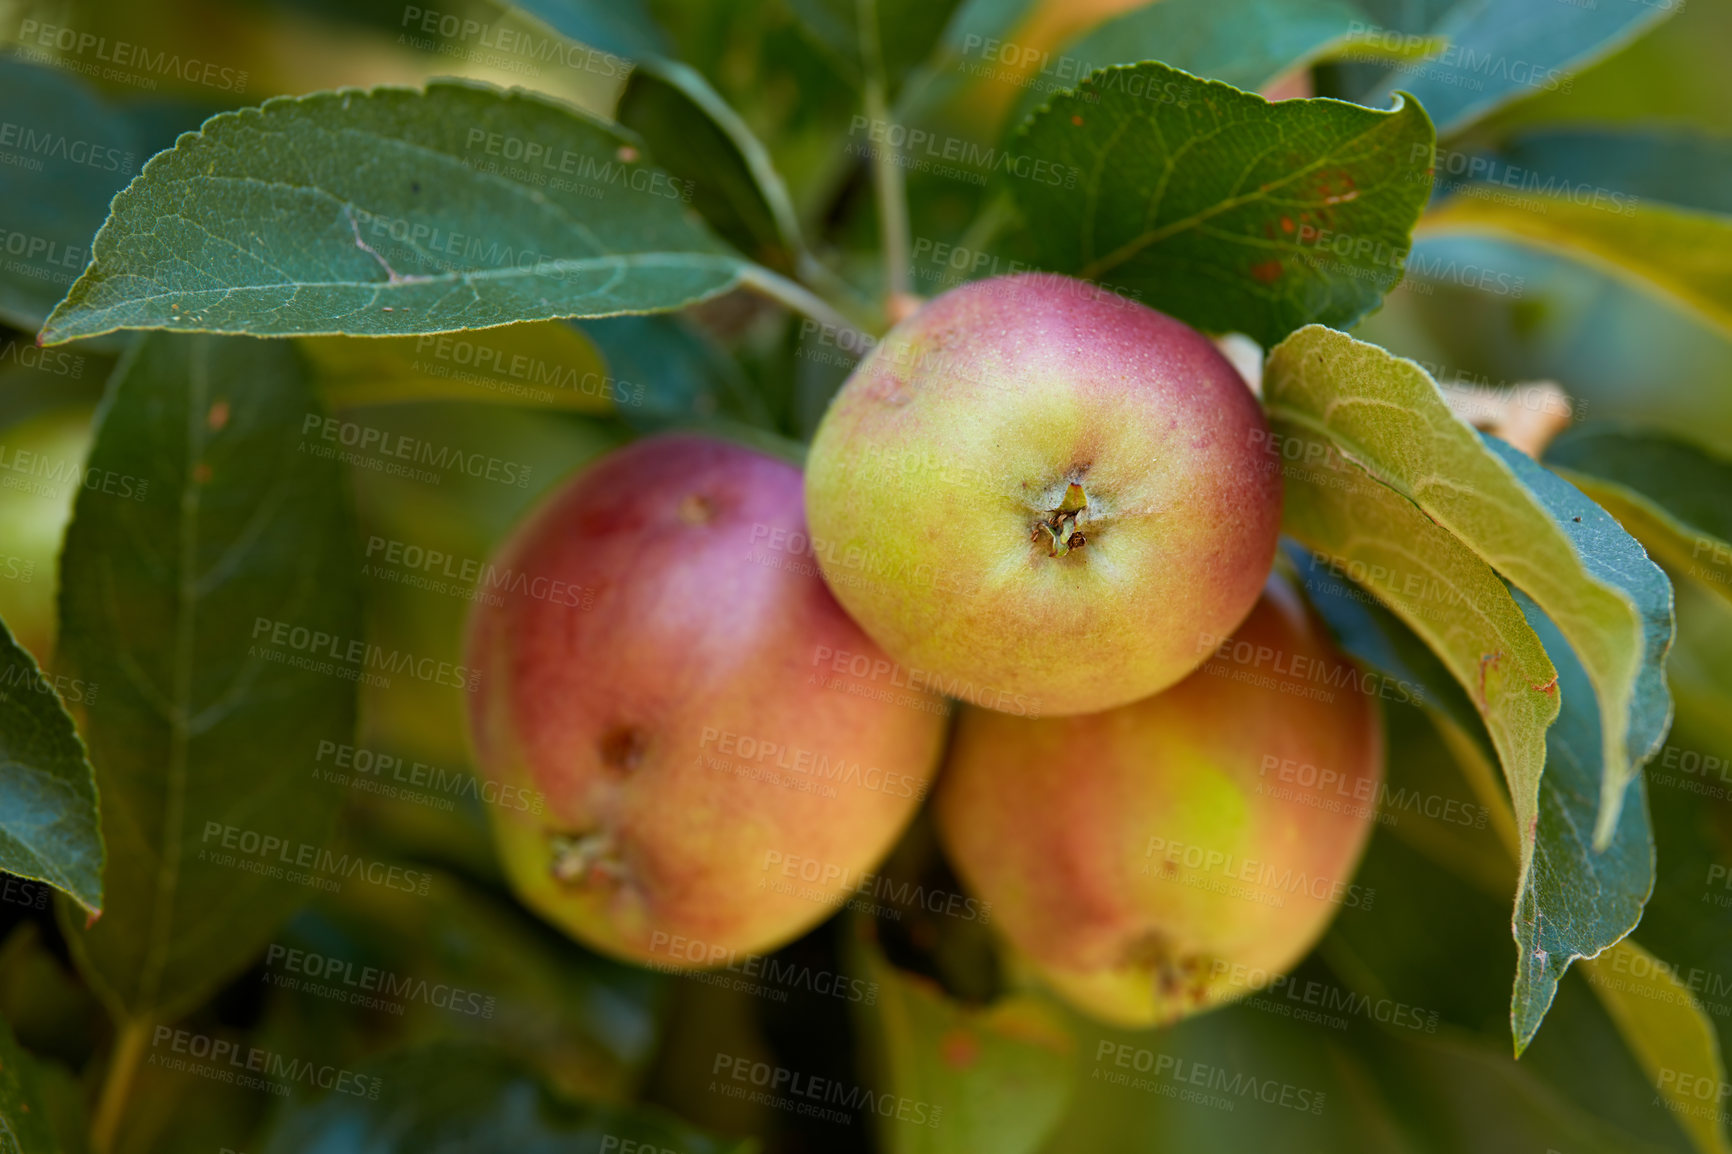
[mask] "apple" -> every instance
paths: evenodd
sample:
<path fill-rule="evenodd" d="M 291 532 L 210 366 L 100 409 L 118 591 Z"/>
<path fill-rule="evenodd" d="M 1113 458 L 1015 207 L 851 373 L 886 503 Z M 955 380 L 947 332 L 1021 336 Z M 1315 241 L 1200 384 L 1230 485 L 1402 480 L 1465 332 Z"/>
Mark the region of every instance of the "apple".
<path fill-rule="evenodd" d="M 579 940 L 615 957 L 675 968 L 739 964 L 796 936 L 834 911 L 889 849 L 926 794 L 940 755 L 948 707 L 941 697 L 895 679 L 891 663 L 836 604 L 804 548 L 801 472 L 791 464 L 730 443 L 691 435 L 647 439 L 606 455 L 556 492 L 503 545 L 488 587 L 512 590 L 496 604 L 478 603 L 471 620 L 468 666 L 480 672 L 469 723 L 477 762 L 497 801 L 489 807 L 508 879 L 526 904 Z"/>
<path fill-rule="evenodd" d="M 935 803 L 939 834 L 956 871 L 977 896 L 990 903 L 1000 932 L 1067 1001 L 1105 1022 L 1132 1027 L 1164 1024 L 1263 987 L 1303 957 L 1339 909 L 1371 906 L 1375 896 L 1352 880 L 1376 814 L 1384 747 L 1374 681 L 1349 664 L 1290 589 L 1275 578 L 1243 626 L 1202 667 L 1172 689 L 1130 705 L 1095 714 L 1034 719 L 969 708 L 961 716 Z"/>
<path fill-rule="evenodd" d="M 1005 698 L 1038 704 L 1009 712 L 1060 714 L 1100 711 L 1148 696 L 1182 679 L 1205 655 L 1198 639 L 1227 634 L 1248 614 L 1271 567 L 1280 520 L 1280 469 L 1260 405 L 1226 359 L 1207 338 L 1170 317 L 1082 281 L 1047 273 L 975 281 L 936 298 L 899 326 L 858 365 L 819 424 L 808 459 L 806 494 L 816 556 L 839 601 L 884 650 L 950 696 L 992 707 Z"/>

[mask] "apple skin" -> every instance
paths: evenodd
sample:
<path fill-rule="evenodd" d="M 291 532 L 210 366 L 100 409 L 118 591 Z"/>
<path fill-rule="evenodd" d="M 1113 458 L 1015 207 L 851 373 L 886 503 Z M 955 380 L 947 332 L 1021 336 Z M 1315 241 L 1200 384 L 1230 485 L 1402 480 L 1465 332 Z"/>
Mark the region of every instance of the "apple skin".
<path fill-rule="evenodd" d="M 1384 758 L 1380 711 L 1356 674 L 1290 589 L 1272 577 L 1266 594 L 1223 652 L 1185 680 L 1161 694 L 1105 713 L 1033 720 L 971 708 L 962 713 L 934 805 L 940 836 L 957 874 L 990 905 L 1002 934 L 1067 1001 L 1100 1020 L 1132 1028 L 1164 1024 L 1250 992 L 1292 967 L 1319 938 L 1338 908 L 1372 903 L 1351 878 L 1375 817 Z M 1232 675 L 1260 675 L 1266 684 L 1250 685 Z"/>
<path fill-rule="evenodd" d="M 807 509 L 824 574 L 847 611 L 897 661 L 928 673 L 934 689 L 988 708 L 1007 696 L 1039 703 L 1013 712 L 1059 714 L 1099 711 L 1140 699 L 1180 681 L 1207 653 L 1199 639 L 1226 635 L 1248 614 L 1271 567 L 1280 523 L 1281 477 L 1260 404 L 1213 343 L 1180 322 L 1085 282 L 1050 274 L 1026 274 L 973 282 L 937 297 L 900 325 L 859 364 L 819 424 L 807 465 Z M 1073 521 L 1062 521 L 1075 482 L 1087 506 Z"/>
<path fill-rule="evenodd" d="M 618 958 L 677 968 L 721 965 L 786 942 L 833 912 L 889 849 L 924 797 L 942 750 L 947 706 L 933 694 L 905 694 L 891 701 L 825 685 L 830 651 L 888 661 L 836 603 L 808 558 L 766 549 L 764 541 L 805 530 L 798 468 L 738 445 L 687 435 L 643 440 L 606 455 L 561 488 L 515 532 L 493 564 L 526 576 L 537 596 L 507 595 L 503 605 L 478 604 L 471 620 L 468 665 L 481 673 L 469 718 L 478 767 L 486 779 L 515 791 L 489 807 L 508 878 L 524 903 L 584 943 Z"/>

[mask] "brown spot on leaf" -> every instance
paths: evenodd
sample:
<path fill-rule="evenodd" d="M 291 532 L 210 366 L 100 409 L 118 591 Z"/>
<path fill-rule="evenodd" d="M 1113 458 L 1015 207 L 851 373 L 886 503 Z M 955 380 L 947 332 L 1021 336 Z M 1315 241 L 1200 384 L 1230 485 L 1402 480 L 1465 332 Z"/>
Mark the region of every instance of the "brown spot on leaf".
<path fill-rule="evenodd" d="M 952 1069 L 963 1070 L 971 1068 L 979 1059 L 981 1048 L 979 1041 L 972 1032 L 961 1028 L 949 1030 L 941 1039 L 939 1045 L 939 1050 L 942 1061 Z"/>
<path fill-rule="evenodd" d="M 227 425 L 230 415 L 230 406 L 226 400 L 217 400 L 210 408 L 207 414 L 207 425 L 213 431 L 220 431 Z"/>
<path fill-rule="evenodd" d="M 1253 265 L 1249 270 L 1252 276 L 1260 282 L 1266 284 L 1272 283 L 1281 276 L 1284 270 L 1280 261 L 1274 259 Z"/>

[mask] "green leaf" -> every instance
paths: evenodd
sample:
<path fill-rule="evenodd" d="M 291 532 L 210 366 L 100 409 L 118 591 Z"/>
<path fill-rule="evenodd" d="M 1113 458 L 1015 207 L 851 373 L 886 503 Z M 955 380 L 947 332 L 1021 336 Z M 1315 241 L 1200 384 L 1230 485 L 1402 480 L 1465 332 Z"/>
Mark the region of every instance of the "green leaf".
<path fill-rule="evenodd" d="M 564 36 L 595 48 L 638 61 L 667 54 L 669 48 L 667 37 L 655 22 L 642 0 L 511 0 L 513 6 L 530 13 Z"/>
<path fill-rule="evenodd" d="M 652 157 L 680 183 L 688 199 L 724 240 L 759 262 L 786 272 L 795 271 L 796 258 L 805 250 L 791 199 L 766 150 L 736 113 L 694 69 L 676 62 L 656 61 L 635 68 L 622 93 L 616 114 L 618 121 L 644 138 Z"/>
<path fill-rule="evenodd" d="M 364 339 L 338 336 L 304 338 L 299 346 L 312 365 L 320 395 L 331 408 L 446 400 L 509 404 L 602 414 L 642 400 L 622 393 L 608 380 L 605 362 L 592 341 L 571 323 L 551 321 L 511 326 L 494 331 L 457 335 L 431 334 L 415 337 Z"/>
<path fill-rule="evenodd" d="M 1555 668 L 1510 593 L 1491 568 L 1454 535 L 1309 430 L 1274 419 L 1271 427 L 1281 449 L 1307 464 L 1285 470 L 1283 529 L 1315 552 L 1331 558 L 1336 570 L 1373 594 L 1425 642 L 1472 701 L 1500 758 L 1519 826 L 1527 830 L 1525 860 L 1537 816 L 1539 783 L 1544 763 L 1544 732 L 1556 715 Z"/>
<path fill-rule="evenodd" d="M 901 1103 L 912 1103 L 908 1113 L 887 1118 L 879 1134 L 879 1148 L 894 1154 L 962 1154 L 989 1150 L 997 1154 L 1034 1154 L 1068 1107 L 1075 1078 L 1076 1042 L 1062 1015 L 1049 1003 L 1029 994 L 1012 995 L 984 1007 L 968 1007 L 950 998 L 934 981 L 896 969 L 874 941 L 862 940 L 855 944 L 853 966 L 880 991 L 877 1006 L 856 1005 L 857 1016 L 870 1039 L 882 1072 L 881 1088 Z"/>
<path fill-rule="evenodd" d="M 1732 332 L 1732 217 L 1653 203 L 1628 202 L 1620 212 L 1568 197 L 1501 190 L 1497 196 L 1456 195 L 1426 215 L 1418 239 L 1485 236 L 1559 254 L 1593 266 L 1685 307 L 1726 332 Z"/>
<path fill-rule="evenodd" d="M 1332 444 L 1411 505 L 1415 516 L 1434 524 L 1534 599 L 1574 647 L 1593 685 L 1602 718 L 1604 759 L 1595 843 L 1604 847 L 1612 835 L 1627 784 L 1663 736 L 1668 708 L 1660 666 L 1671 640 L 1670 587 L 1663 574 L 1611 518 L 1561 480 L 1498 442 L 1483 439 L 1450 411 L 1436 385 L 1420 366 L 1332 330 L 1311 326 L 1272 351 L 1264 382 L 1266 402 L 1275 417 L 1305 428 Z M 1524 808 L 1515 778 L 1510 779 L 1519 819 L 1525 829 L 1534 812 Z M 1533 693 L 1556 697 L 1549 677 L 1529 682 Z M 1491 646 L 1474 660 L 1495 664 L 1499 650 Z"/>
<path fill-rule="evenodd" d="M 581 1104 L 558 1097 L 515 1060 L 495 1051 L 448 1043 L 416 1049 L 377 1060 L 356 1071 L 358 1091 L 329 1093 L 310 1103 L 296 1103 L 286 1111 L 263 1145 L 266 1154 L 427 1154 L 434 1151 L 506 1151 L 535 1154 L 575 1151 L 676 1149 L 682 1154 L 750 1154 L 756 1144 L 712 1137 L 649 1107 Z"/>
<path fill-rule="evenodd" d="M 688 320 L 672 315 L 599 319 L 583 322 L 583 328 L 605 356 L 608 371 L 617 387 L 642 402 L 620 408 L 623 419 L 641 431 L 654 431 L 670 425 L 700 422 L 716 416 L 733 416 L 762 428 L 773 426 L 765 402 L 730 356 Z"/>
<path fill-rule="evenodd" d="M 51 317 L 44 334 L 49 343 L 126 328 L 288 335 L 406 335 L 486 327 L 528 320 L 671 310 L 735 286 L 748 267 L 689 214 L 669 176 L 639 161 L 636 142 L 622 131 L 531 93 L 442 81 L 422 91 L 386 88 L 273 99 L 260 108 L 219 115 L 152 162 L 117 201 L 94 245 L 95 260 Z"/>
<path fill-rule="evenodd" d="M 656 1046 L 665 977 L 592 954 L 525 912 L 501 893 L 482 889 L 441 870 L 424 897 L 374 886 L 348 887 L 298 915 L 266 954 L 264 980 L 281 994 L 279 1026 L 294 1033 L 292 1052 L 332 1053 L 334 1040 L 356 1011 L 344 995 L 353 992 L 352 984 L 316 980 L 322 968 L 345 975 L 390 974 L 389 985 L 379 995 L 389 1007 L 369 1032 L 375 1048 L 385 1033 L 392 1045 L 458 1038 L 494 1045 L 533 1065 L 540 1076 L 565 1093 L 611 1100 L 630 1097 Z"/>
<path fill-rule="evenodd" d="M 682 200 L 693 203 L 725 241 L 761 261 L 789 272 L 805 250 L 792 200 L 766 149 L 739 115 L 699 71 L 671 57 L 667 39 L 635 0 L 622 5 L 577 0 L 533 0 L 517 4 L 563 35 L 637 60 L 620 96 L 615 119 L 644 138 L 653 157 L 681 183 Z"/>
<path fill-rule="evenodd" d="M 1013 136 L 1007 153 L 1033 159 L 1026 174 L 1016 169 L 1013 190 L 1044 267 L 1099 281 L 1207 331 L 1242 331 L 1268 347 L 1305 323 L 1348 324 L 1372 309 L 1401 278 L 1411 230 L 1426 199 L 1434 136 L 1425 111 L 1410 99 L 1386 113 L 1321 98 L 1271 103 L 1218 82 L 1203 81 L 1159 63 L 1097 71 L 1074 92 L 1060 93 Z"/>
<path fill-rule="evenodd" d="M 1440 135 L 1453 134 L 1510 101 L 1543 92 L 1566 90 L 1571 75 L 1628 43 L 1682 6 L 1657 3 L 1608 2 L 1589 5 L 1559 3 L 1555 0 L 1455 0 L 1425 30 L 1425 34 L 1446 39 L 1450 47 L 1436 59 L 1396 69 L 1372 89 L 1364 102 L 1381 106 L 1393 93 L 1404 91 L 1416 97 L 1433 116 Z"/>
<path fill-rule="evenodd" d="M 55 685 L 0 621 L 0 751 L 0 871 L 49 883 L 71 896 L 93 917 L 101 913 L 104 847 L 100 831 L 94 773 L 71 717 L 62 704 Z M 91 687 L 67 678 L 60 687 L 78 705 L 92 697 Z"/>
<path fill-rule="evenodd" d="M 896 102 L 895 117 L 905 123 L 928 122 L 944 107 L 961 96 L 977 78 L 970 62 L 977 64 L 989 41 L 1003 42 L 1013 38 L 1036 4 L 1036 0 L 963 0 L 953 8 L 951 18 L 930 56 L 906 83 Z M 1024 99 L 1036 90 L 1032 88 L 1024 92 Z"/>
<path fill-rule="evenodd" d="M 109 106 L 72 74 L 27 62 L 10 53 L 0 57 L 0 106 L 9 111 L 0 131 L 0 151 L 9 154 L 9 162 L 0 166 L 0 202 L 7 206 L 0 247 L 0 319 L 24 330 L 37 329 L 89 260 L 91 239 L 104 220 L 110 200 L 137 172 L 144 159 L 138 133 L 123 113 Z"/>
<path fill-rule="evenodd" d="M 871 73 L 880 72 L 886 85 L 888 98 L 894 99 L 902 84 L 943 40 L 954 14 L 960 6 L 959 0 L 788 0 L 789 6 L 813 42 L 826 52 L 840 74 L 851 86 L 862 87 Z"/>
<path fill-rule="evenodd" d="M 361 639 L 355 533 L 343 469 L 337 459 L 302 450 L 301 430 L 322 419 L 292 345 L 278 342 L 155 335 L 140 340 L 115 371 L 65 543 L 61 574 L 60 647 L 69 674 L 100 690 L 85 703 L 85 731 L 102 799 L 102 830 L 108 850 L 105 916 L 89 930 L 61 923 L 85 976 L 119 1015 L 174 1015 L 247 964 L 280 922 L 316 892 L 290 877 L 326 848 L 339 798 L 333 787 L 308 778 L 306 734 L 352 733 L 359 663 L 346 657 Z"/>
<path fill-rule="evenodd" d="M 1285 552 L 1303 583 L 1306 597 L 1325 620 L 1343 650 L 1395 680 L 1397 684 L 1419 687 L 1414 704 L 1438 715 L 1467 732 L 1480 726 L 1480 716 L 1463 686 L 1459 685 L 1438 655 L 1379 602 L 1359 591 L 1348 574 L 1368 578 L 1370 574 L 1353 566 L 1332 565 L 1329 557 L 1302 549 L 1289 540 Z"/>
<path fill-rule="evenodd" d="M 1592 686 L 1568 641 L 1530 599 L 1518 592 L 1516 598 L 1558 669 L 1559 716 L 1546 733 L 1547 758 L 1539 796 L 1539 816 L 1532 862 L 1516 899 L 1514 924 L 1519 955 L 1510 1013 L 1518 1055 L 1533 1038 L 1555 996 L 1559 982 L 1575 958 L 1594 958 L 1623 939 L 1638 924 L 1655 880 L 1655 847 L 1649 824 L 1644 783 L 1639 773 L 1630 784 L 1613 837 L 1602 851 L 1593 844 L 1594 817 L 1601 798 L 1602 730 Z"/>
<path fill-rule="evenodd" d="M 1108 20 L 1065 49 L 1065 54 L 1098 66 L 1156 60 L 1200 77 L 1222 81 L 1249 92 L 1261 89 L 1271 81 L 1326 54 L 1331 48 L 1356 41 L 1352 26 L 1363 23 L 1363 12 L 1349 0 L 1162 0 Z"/>
<path fill-rule="evenodd" d="M 1583 426 L 1566 432 L 1548 447 L 1545 461 L 1612 513 L 1654 555 L 1676 573 L 1688 575 L 1725 598 L 1732 599 L 1732 464 L 1680 440 L 1655 433 L 1604 426 Z"/>
<path fill-rule="evenodd" d="M 1647 772 L 1649 799 L 1659 848 L 1659 877 L 1639 930 L 1642 945 L 1666 965 L 1667 974 L 1651 974 L 1632 960 L 1613 958 L 1613 973 L 1629 993 L 1659 1001 L 1670 988 L 1683 987 L 1698 1001 L 1717 1037 L 1721 1059 L 1732 1050 L 1732 918 L 1732 882 L 1728 882 L 1727 863 L 1732 860 L 1732 606 L 1693 581 L 1677 585 L 1679 633 L 1667 676 L 1678 705 L 1677 720 L 1664 748 Z M 1724 1134 L 1726 1119 L 1724 1106 L 1717 1106 Z"/>
<path fill-rule="evenodd" d="M 54 1132 L 40 1085 L 42 1074 L 35 1060 L 19 1046 L 5 1020 L 0 1020 L 0 1149 L 7 1154 L 58 1154 L 62 1148 Z"/>
<path fill-rule="evenodd" d="M 1484 827 L 1389 809 L 1375 833 L 1357 881 L 1378 894 L 1370 916 L 1337 919 L 1317 954 L 1339 981 L 1385 1010 L 1381 1019 L 1406 1028 L 1361 1031 L 1352 1019 L 1340 1024 L 1368 1062 L 1380 1100 L 1415 1135 L 1412 1149 L 1472 1152 L 1500 1149 L 1624 1152 L 1681 1150 L 1672 1120 L 1655 1108 L 1652 1083 L 1581 980 L 1563 982 L 1544 1031 L 1516 1063 L 1506 1049 L 1509 978 L 1507 966 L 1508 890 L 1515 877 L 1513 828 L 1505 854 L 1495 819 Z M 1399 793 L 1446 798 L 1461 789 L 1461 778 L 1441 753 L 1437 735 L 1416 711 L 1392 704 L 1385 709 L 1390 729 L 1389 788 Z M 1287 985 L 1307 988 L 1318 966 L 1312 962 Z M 1387 1012 L 1391 1004 L 1407 1008 L 1399 1018 Z M 1406 1147 L 1372 1143 L 1377 1152 Z"/>
<path fill-rule="evenodd" d="M 1255 92 L 1296 71 L 1336 57 L 1402 59 L 1419 58 L 1443 50 L 1444 41 L 1419 37 L 1389 43 L 1363 32 L 1364 12 L 1351 0 L 1164 0 L 1157 4 L 1142 5 L 1104 22 L 1064 49 L 1065 67 L 1090 70 L 1109 65 L 1158 61 L 1200 77 L 1222 81 L 1246 91 Z M 1041 90 L 1032 86 L 1024 91 L 1012 123 L 1020 122 L 1042 102 Z"/>
<path fill-rule="evenodd" d="M 1680 1089 L 1680 1074 L 1689 1076 L 1692 1087 L 1704 1080 L 1712 1086 L 1726 1085 L 1726 1072 L 1713 1027 L 1688 987 L 1679 982 L 1671 967 L 1627 939 L 1604 954 L 1584 963 L 1584 972 L 1596 994 L 1659 1091 L 1672 1105 L 1673 1112 L 1701 1154 L 1725 1154 L 1730 1149 L 1717 1122 L 1696 1109 L 1697 1100 Z"/>
<path fill-rule="evenodd" d="M 1306 465 L 1286 471 L 1283 529 L 1311 548 L 1330 558 L 1342 573 L 1377 597 L 1435 652 L 1456 682 L 1467 691 L 1486 728 L 1503 769 L 1519 834 L 1518 906 L 1535 879 L 1536 839 L 1540 822 L 1546 730 L 1558 712 L 1557 673 L 1540 640 L 1495 572 L 1462 541 L 1402 495 L 1382 484 L 1310 430 L 1275 419 L 1271 424 L 1278 444 Z M 1524 928 L 1512 921 L 1519 942 Z"/>
<path fill-rule="evenodd" d="M 1673 707 L 1665 678 L 1665 662 L 1676 633 L 1671 581 L 1615 519 L 1568 482 L 1502 441 L 1485 435 L 1482 440 L 1568 536 L 1586 574 L 1606 588 L 1616 590 L 1635 610 L 1639 619 L 1640 645 L 1636 669 L 1627 697 L 1629 712 L 1627 728 L 1599 723 L 1607 741 L 1623 729 L 1629 761 L 1620 786 L 1602 780 L 1595 844 L 1601 850 L 1610 844 L 1606 831 L 1619 812 L 1617 789 L 1639 779 L 1639 767 L 1656 753 L 1671 723 Z M 1573 742 L 1588 767 L 1613 764 L 1613 758 L 1588 755 L 1586 739 Z M 1584 627 L 1561 631 L 1574 648 L 1584 634 L 1603 641 Z M 1595 701 L 1608 696 L 1589 672 Z M 1533 620 L 1533 610 L 1524 602 L 1524 610 Z M 1548 651 L 1559 646 L 1547 639 Z"/>
<path fill-rule="evenodd" d="M 1504 168 L 1489 170 L 1486 181 L 1513 180 L 1521 188 L 1548 190 L 1561 182 L 1579 196 L 1615 192 L 1643 200 L 1655 200 L 1683 208 L 1732 216 L 1732 139 L 1681 130 L 1607 130 L 1585 127 L 1528 131 L 1500 144 L 1493 156 Z"/>
<path fill-rule="evenodd" d="M 1595 956 L 1624 937 L 1639 919 L 1654 879 L 1654 848 L 1644 803 L 1625 804 L 1612 845 L 1603 853 L 1595 852 L 1586 833 L 1592 826 L 1599 793 L 1600 725 L 1590 685 L 1567 642 L 1529 599 L 1517 593 L 1516 601 L 1557 666 L 1561 707 L 1557 720 L 1546 731 L 1547 758 L 1539 786 L 1531 865 L 1520 877 L 1512 926 L 1518 949 L 1518 968 L 1511 1004 L 1511 1021 L 1519 1052 L 1532 1039 L 1571 960 Z M 1458 688 L 1440 678 L 1434 654 L 1414 652 L 1416 641 L 1385 609 L 1356 600 L 1321 562 L 1306 558 L 1299 565 L 1308 593 L 1347 651 L 1402 684 L 1423 686 L 1423 703 L 1440 724 L 1454 727 L 1457 754 L 1477 749 L 1477 722 Z M 1524 852 L 1515 821 L 1494 814 L 1493 828 L 1506 833 L 1512 858 Z M 1501 796 L 1486 801 L 1501 810 L 1508 804 Z M 1631 785 L 1640 800 L 1643 793 L 1640 776 Z M 1470 867 L 1477 878 L 1482 862 L 1475 860 Z"/>

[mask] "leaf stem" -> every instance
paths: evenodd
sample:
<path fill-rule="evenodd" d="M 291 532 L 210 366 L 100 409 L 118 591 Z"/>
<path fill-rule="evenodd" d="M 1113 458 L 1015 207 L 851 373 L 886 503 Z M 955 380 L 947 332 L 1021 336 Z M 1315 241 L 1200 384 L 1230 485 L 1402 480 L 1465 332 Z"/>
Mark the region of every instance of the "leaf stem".
<path fill-rule="evenodd" d="M 910 233 L 904 175 L 899 162 L 899 149 L 890 141 L 894 134 L 885 129 L 883 142 L 871 150 L 885 264 L 884 295 L 888 313 L 895 314 L 893 302 L 909 294 L 909 265 Z M 873 125 L 889 125 L 890 119 L 879 32 L 877 0 L 857 0 L 860 42 L 864 69 L 864 99 L 867 116 Z"/>
<path fill-rule="evenodd" d="M 833 305 L 804 286 L 762 266 L 748 264 L 741 275 L 741 285 L 825 325 L 835 327 L 837 342 L 849 350 L 863 352 L 876 344 L 876 339 L 842 313 Z"/>
<path fill-rule="evenodd" d="M 151 1025 L 149 1019 L 140 1017 L 126 1019 L 120 1024 L 91 1126 L 90 1142 L 93 1154 L 110 1154 Z"/>

